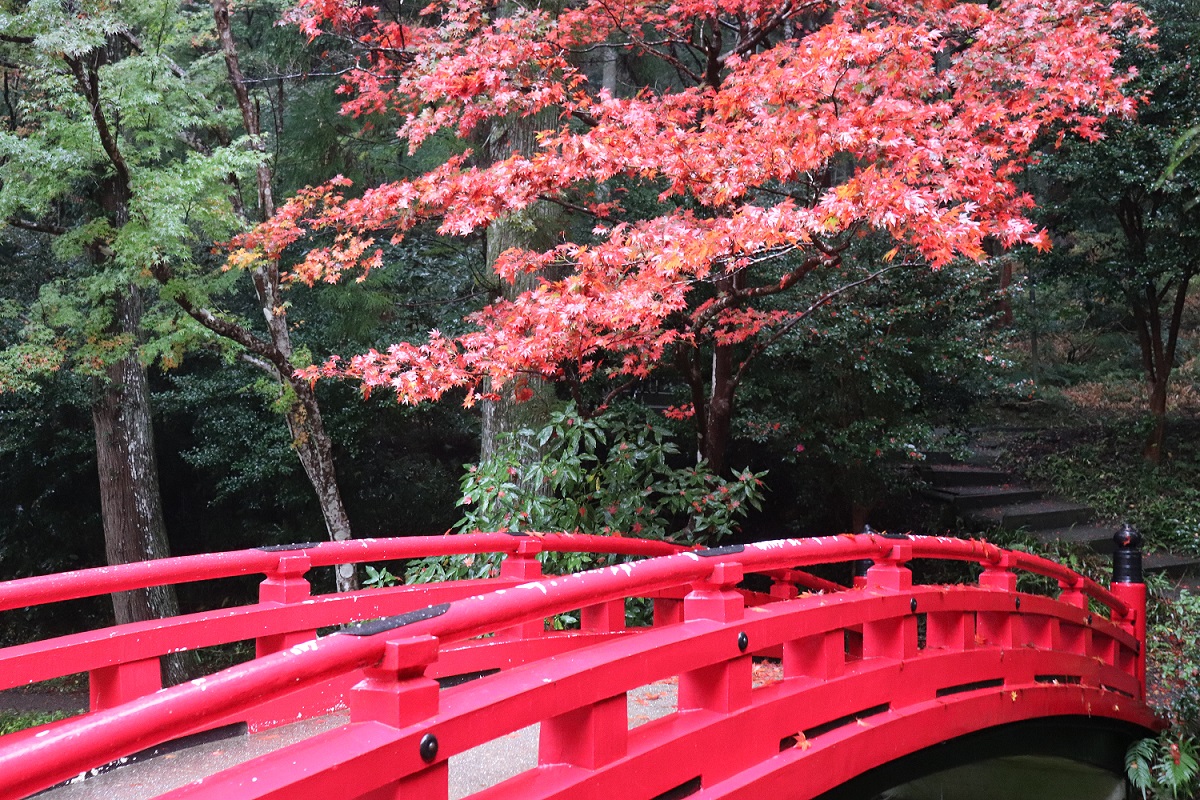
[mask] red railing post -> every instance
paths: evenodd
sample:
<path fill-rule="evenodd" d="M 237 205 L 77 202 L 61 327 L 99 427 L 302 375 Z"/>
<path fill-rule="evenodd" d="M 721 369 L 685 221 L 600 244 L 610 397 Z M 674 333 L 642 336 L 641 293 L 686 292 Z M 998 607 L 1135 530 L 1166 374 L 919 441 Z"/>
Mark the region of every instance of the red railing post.
<path fill-rule="evenodd" d="M 1083 609 L 1088 609 L 1088 599 L 1083 590 L 1083 580 L 1082 576 L 1077 576 L 1074 580 L 1070 582 L 1059 580 L 1059 584 L 1060 592 L 1057 599 L 1061 602 Z"/>
<path fill-rule="evenodd" d="M 772 581 L 769 591 L 769 595 L 773 598 L 784 600 L 794 599 L 799 596 L 799 590 L 792 578 L 792 570 L 779 570 L 768 573 Z"/>
<path fill-rule="evenodd" d="M 628 714 L 626 693 L 622 693 L 545 720 L 541 724 L 539 738 L 539 764 L 568 764 L 589 769 L 596 769 L 624 757 L 627 749 Z"/>
<path fill-rule="evenodd" d="M 979 640 L 990 645 L 1005 648 L 1017 647 L 1022 645 L 1016 611 L 1019 607 L 1019 599 L 1013 598 L 1013 610 L 979 611 L 976 615 L 976 633 Z M 1014 563 L 1012 554 L 1006 551 L 1001 551 L 996 559 L 983 562 L 984 569 L 979 578 L 979 586 L 1015 594 L 1017 587 L 1017 576 L 1012 570 Z"/>
<path fill-rule="evenodd" d="M 439 684 L 425 675 L 426 669 L 438 659 L 439 638 L 425 635 L 386 642 L 382 659 L 378 664 L 363 669 L 364 679 L 352 688 L 349 699 L 351 722 L 379 722 L 395 728 L 405 728 L 436 716 L 439 709 Z M 444 800 L 448 797 L 448 758 L 438 758 L 438 742 L 436 731 L 431 728 L 419 741 L 419 755 L 428 766 L 418 772 L 398 779 L 366 795 L 372 798 L 415 797 Z"/>
<path fill-rule="evenodd" d="M 624 630 L 626 626 L 625 602 L 622 598 L 590 606 L 586 606 L 581 609 L 581 630 L 591 632 L 608 632 Z"/>
<path fill-rule="evenodd" d="M 874 560 L 874 564 L 866 571 L 865 589 L 883 589 L 901 592 L 911 590 L 912 586 L 912 572 L 905 566 L 912 558 L 912 544 L 898 537 L 895 543 L 886 554 Z"/>
<path fill-rule="evenodd" d="M 725 659 L 679 675 L 678 706 L 679 711 L 698 709 L 728 712 L 750 704 L 752 684 L 752 661 L 749 654 L 751 644 L 746 633 L 740 632 L 727 643 L 713 643 L 715 654 Z M 694 583 L 692 591 L 684 598 L 684 620 L 714 620 L 720 622 L 733 622 L 744 618 L 744 597 L 734 589 L 744 576 L 743 566 L 737 562 L 717 563 L 708 579 Z"/>
<path fill-rule="evenodd" d="M 918 648 L 918 626 L 914 608 L 913 613 L 881 619 L 864 623 L 862 633 L 862 658 L 882 657 L 900 659 L 910 658 L 916 655 Z M 906 565 L 912 558 L 912 544 L 898 539 L 886 554 L 876 559 L 874 564 L 867 571 L 864 589 L 900 593 L 912 591 L 912 572 Z"/>
<path fill-rule="evenodd" d="M 1145 691 L 1147 630 L 1146 622 L 1147 592 L 1143 577 L 1142 564 L 1142 536 L 1127 523 L 1114 537 L 1113 576 L 1110 591 L 1129 606 L 1129 612 L 1122 618 L 1113 621 L 1133 635 L 1137 642 L 1138 651 L 1133 666 L 1144 696 Z"/>
<path fill-rule="evenodd" d="M 986 561 L 982 563 L 984 568 L 979 578 L 978 582 L 981 587 L 993 588 L 1009 592 L 1015 592 L 1017 588 L 1017 577 L 1011 568 L 1013 564 L 1011 556 L 1008 552 L 1002 551 L 995 561 Z"/>
<path fill-rule="evenodd" d="M 311 561 L 306 554 L 280 556 L 277 565 L 259 585 L 259 603 L 289 604 L 301 602 L 311 597 L 311 585 L 304 577 L 311 567 Z M 314 629 L 267 635 L 256 638 L 256 658 L 275 653 L 316 637 Z"/>
<path fill-rule="evenodd" d="M 543 550 L 542 541 L 536 537 L 522 536 L 519 541 L 515 552 L 505 557 L 500 566 L 500 577 L 531 581 L 538 580 L 543 577 L 542 566 L 538 556 Z M 521 639 L 541 637 L 545 630 L 545 620 L 532 620 L 496 632 L 496 637 L 502 639 Z"/>
<path fill-rule="evenodd" d="M 151 694 L 162 688 L 161 663 L 158 657 L 145 659 L 98 668 L 89 671 L 89 707 L 92 712 L 112 708 L 139 697 Z"/>

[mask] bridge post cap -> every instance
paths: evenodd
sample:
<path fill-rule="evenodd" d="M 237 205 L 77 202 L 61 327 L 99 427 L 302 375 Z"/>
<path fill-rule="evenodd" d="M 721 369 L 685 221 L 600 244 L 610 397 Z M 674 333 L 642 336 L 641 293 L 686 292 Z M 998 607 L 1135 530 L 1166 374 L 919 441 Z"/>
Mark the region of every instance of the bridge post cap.
<path fill-rule="evenodd" d="M 1120 529 L 1114 534 L 1113 539 L 1116 549 L 1125 550 L 1140 549 L 1143 542 L 1143 537 L 1137 530 L 1128 523 L 1124 523 Z"/>
<path fill-rule="evenodd" d="M 1115 548 L 1113 554 L 1113 582 L 1119 584 L 1140 584 L 1144 582 L 1142 556 L 1142 537 L 1133 527 L 1126 523 L 1114 536 Z"/>

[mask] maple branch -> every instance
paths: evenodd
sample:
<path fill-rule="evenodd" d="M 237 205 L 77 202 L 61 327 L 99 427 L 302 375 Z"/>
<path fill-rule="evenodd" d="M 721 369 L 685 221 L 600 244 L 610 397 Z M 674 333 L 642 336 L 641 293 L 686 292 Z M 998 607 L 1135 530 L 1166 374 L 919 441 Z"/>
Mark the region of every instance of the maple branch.
<path fill-rule="evenodd" d="M 229 8 L 227 0 L 214 0 L 211 4 L 223 56 L 245 128 L 253 149 L 265 155 L 268 151 L 262 139 L 259 117 L 248 93 L 245 77 L 241 69 L 239 55 L 232 31 Z M 259 211 L 263 220 L 271 218 L 275 210 L 269 169 L 265 163 L 260 163 L 256 169 L 259 198 Z"/>
<path fill-rule="evenodd" d="M 134 52 L 140 55 L 144 54 L 144 49 L 139 39 L 130 31 L 126 29 L 120 31 L 118 34 L 130 47 Z M 187 78 L 187 72 L 183 69 L 170 58 L 160 53 L 155 54 L 166 63 L 170 71 L 178 78 L 183 79 Z"/>
<path fill-rule="evenodd" d="M 182 310 L 205 328 L 244 347 L 252 356 L 257 357 L 264 362 L 269 362 L 278 377 L 283 380 L 290 380 L 295 368 L 278 348 L 263 340 L 241 325 L 219 317 L 209 309 L 195 304 L 181 292 L 177 292 L 171 297 Z M 151 267 L 151 274 L 161 285 L 166 286 L 173 277 L 173 272 L 167 264 L 158 263 Z"/>
<path fill-rule="evenodd" d="M 813 206 L 817 198 L 815 191 L 808 196 L 802 196 L 791 192 L 770 188 L 763 186 L 754 186 L 751 190 L 780 197 L 791 199 L 807 207 Z"/>
<path fill-rule="evenodd" d="M 613 25 L 613 29 L 624 34 L 627 40 L 628 46 L 637 48 L 648 54 L 656 56 L 675 68 L 680 75 L 681 79 L 685 77 L 696 83 L 702 83 L 702 77 L 687 66 L 674 52 L 674 44 L 681 43 L 690 48 L 690 43 L 685 40 L 679 40 L 669 37 L 653 42 L 631 31 L 623 21 L 624 14 L 616 13 L 604 2 L 597 3 L 608 16 Z M 658 49 L 663 47 L 669 50 Z"/>
<path fill-rule="evenodd" d="M 65 56 L 65 60 L 75 78 L 78 87 L 87 103 L 101 144 L 124 188 L 128 189 L 131 183 L 130 172 L 111 130 L 101 105 L 99 93 L 99 76 L 95 64 L 90 64 L 85 72 L 81 59 Z"/>
<path fill-rule="evenodd" d="M 638 383 L 638 379 L 634 378 L 615 387 L 605 394 L 601 402 L 601 406 L 607 406 L 616 399 L 616 397 L 630 389 Z"/>
<path fill-rule="evenodd" d="M 270 362 L 244 351 L 238 354 L 239 359 L 265 372 L 271 377 L 277 380 L 281 377 L 274 365 Z"/>
<path fill-rule="evenodd" d="M 274 83 L 282 80 L 289 81 L 300 79 L 338 77 L 355 71 L 371 72 L 366 70 L 362 70 L 358 64 L 337 70 L 326 72 L 311 72 L 307 71 L 294 73 L 282 74 L 265 77 L 253 78 L 243 78 L 243 84 L 250 85 L 269 83 Z"/>
<path fill-rule="evenodd" d="M 1166 349 L 1167 364 L 1173 364 L 1175 360 L 1180 324 L 1185 309 L 1189 286 L 1194 274 L 1195 266 L 1190 266 L 1185 272 L 1179 276 L 1175 299 L 1168 327 L 1168 339 Z"/>
<path fill-rule="evenodd" d="M 846 292 L 875 280 L 886 273 L 904 266 L 916 266 L 908 263 L 888 266 L 859 280 L 830 291 L 820 297 L 806 309 L 778 329 L 775 334 L 763 341 L 757 342 L 746 357 L 741 363 L 733 379 L 735 385 L 740 385 L 750 362 L 771 346 L 779 341 L 792 329 L 814 311 L 827 304 L 835 298 Z"/>
<path fill-rule="evenodd" d="M 614 217 L 609 214 L 603 214 L 596 211 L 569 201 L 546 194 L 539 194 L 538 199 L 546 201 L 559 206 L 566 210 L 584 214 L 605 221 L 611 221 Z"/>
<path fill-rule="evenodd" d="M 9 43 L 20 44 L 33 44 L 35 40 L 33 36 L 27 36 L 8 34 L 0 34 L 0 41 Z"/>
<path fill-rule="evenodd" d="M 598 127 L 599 121 L 596 117 L 586 112 L 576 109 L 571 112 L 572 117 L 584 123 L 587 127 L 592 128 Z"/>
<path fill-rule="evenodd" d="M 66 234 L 68 229 L 57 225 L 18 218 L 11 218 L 6 222 L 11 226 L 22 229 L 37 232 L 44 233 L 57 236 Z"/>
<path fill-rule="evenodd" d="M 766 38 L 797 10 L 789 3 L 784 3 L 772 16 L 766 23 L 757 27 L 751 35 L 743 40 L 739 40 L 730 51 L 720 56 L 719 62 L 723 66 L 731 55 L 742 56 L 751 52 L 764 42 Z"/>

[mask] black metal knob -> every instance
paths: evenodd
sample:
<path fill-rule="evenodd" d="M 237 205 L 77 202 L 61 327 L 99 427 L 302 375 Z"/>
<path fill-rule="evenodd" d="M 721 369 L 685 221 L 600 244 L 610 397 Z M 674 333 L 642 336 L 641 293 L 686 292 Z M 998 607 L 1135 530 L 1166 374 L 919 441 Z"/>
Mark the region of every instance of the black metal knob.
<path fill-rule="evenodd" d="M 419 745 L 419 752 L 422 759 L 427 763 L 431 763 L 436 759 L 439 748 L 438 738 L 433 733 L 427 733 L 421 739 Z"/>

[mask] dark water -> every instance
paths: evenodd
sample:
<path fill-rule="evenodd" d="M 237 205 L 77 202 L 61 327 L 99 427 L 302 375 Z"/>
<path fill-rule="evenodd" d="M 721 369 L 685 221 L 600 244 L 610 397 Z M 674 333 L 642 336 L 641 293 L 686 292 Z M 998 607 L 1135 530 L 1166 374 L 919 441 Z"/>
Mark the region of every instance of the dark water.
<path fill-rule="evenodd" d="M 875 800 L 1124 800 L 1126 796 L 1123 778 L 1103 769 L 1062 758 L 1038 756 L 1012 756 L 992 759 L 940 772 L 886 791 L 875 796 Z"/>

